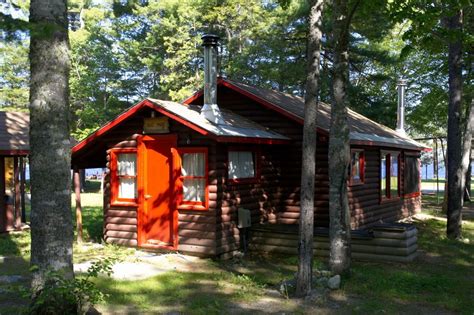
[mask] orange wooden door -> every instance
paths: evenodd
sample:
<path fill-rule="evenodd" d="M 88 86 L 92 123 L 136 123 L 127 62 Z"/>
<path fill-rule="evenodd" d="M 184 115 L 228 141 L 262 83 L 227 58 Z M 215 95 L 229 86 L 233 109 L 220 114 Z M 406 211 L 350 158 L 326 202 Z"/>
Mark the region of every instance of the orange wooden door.
<path fill-rule="evenodd" d="M 175 135 L 152 136 L 145 135 L 139 139 L 139 148 L 138 152 L 139 156 L 139 211 L 138 230 L 139 246 L 148 247 L 156 247 L 175 248 L 177 245 L 177 222 L 175 184 L 176 177 L 172 168 L 177 167 L 173 162 L 177 139 Z"/>

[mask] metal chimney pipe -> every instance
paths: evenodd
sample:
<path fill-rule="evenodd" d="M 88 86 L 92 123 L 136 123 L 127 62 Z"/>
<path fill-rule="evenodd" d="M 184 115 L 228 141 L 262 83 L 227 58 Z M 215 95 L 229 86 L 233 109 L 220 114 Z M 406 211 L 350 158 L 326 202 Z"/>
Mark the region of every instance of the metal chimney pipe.
<path fill-rule="evenodd" d="M 398 97 L 397 119 L 397 125 L 396 132 L 404 136 L 406 135 L 405 128 L 405 94 L 407 83 L 406 79 L 400 78 L 397 83 Z"/>
<path fill-rule="evenodd" d="M 204 104 L 201 110 L 201 115 L 210 121 L 216 124 L 223 124 L 225 123 L 217 103 L 217 49 L 219 38 L 219 36 L 211 34 L 204 34 L 201 38 L 203 41 L 202 45 L 204 48 Z"/>

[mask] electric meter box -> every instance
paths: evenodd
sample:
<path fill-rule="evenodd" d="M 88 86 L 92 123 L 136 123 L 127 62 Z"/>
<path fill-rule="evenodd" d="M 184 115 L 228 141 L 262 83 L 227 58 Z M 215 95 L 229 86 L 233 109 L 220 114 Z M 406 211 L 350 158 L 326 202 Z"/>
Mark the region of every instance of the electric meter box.
<path fill-rule="evenodd" d="M 239 208 L 238 211 L 238 228 L 246 228 L 251 226 L 251 214 L 250 210 L 241 208 Z"/>

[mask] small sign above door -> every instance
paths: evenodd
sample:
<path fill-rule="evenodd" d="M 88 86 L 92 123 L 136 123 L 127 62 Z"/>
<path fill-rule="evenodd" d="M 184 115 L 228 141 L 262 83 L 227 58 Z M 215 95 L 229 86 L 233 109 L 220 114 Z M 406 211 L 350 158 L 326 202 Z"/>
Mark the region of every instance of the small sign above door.
<path fill-rule="evenodd" d="M 160 117 L 156 117 L 144 118 L 144 124 L 143 133 L 146 134 L 167 133 L 169 133 L 169 124 L 168 117 L 164 116 Z"/>

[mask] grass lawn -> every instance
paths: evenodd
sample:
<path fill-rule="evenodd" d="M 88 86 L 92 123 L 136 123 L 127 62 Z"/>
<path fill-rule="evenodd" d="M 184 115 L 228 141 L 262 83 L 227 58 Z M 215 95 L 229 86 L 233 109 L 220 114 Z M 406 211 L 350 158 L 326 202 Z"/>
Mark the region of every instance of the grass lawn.
<path fill-rule="evenodd" d="M 198 267 L 190 271 L 171 271 L 143 280 L 123 281 L 100 277 L 95 283 L 108 296 L 99 309 L 108 313 L 157 313 L 176 312 L 195 314 L 246 313 L 258 312 L 313 313 L 317 311 L 332 313 L 386 313 L 390 314 L 409 313 L 450 313 L 473 314 L 474 308 L 474 221 L 464 220 L 463 225 L 464 242 L 448 240 L 444 235 L 446 222 L 436 203 L 436 196 L 425 198 L 422 214 L 413 219 L 419 231 L 418 242 L 420 255 L 414 262 L 406 264 L 388 263 L 354 262 L 351 276 L 343 279 L 342 289 L 331 292 L 326 302 L 316 305 L 305 300 L 288 299 L 274 294 L 280 282 L 293 276 L 297 267 L 297 259 L 293 256 L 263 256 L 254 254 L 241 259 L 225 261 L 202 260 Z M 25 310 L 26 301 L 17 295 L 20 288 L 28 285 L 29 232 L 0 235 L 0 256 L 11 257 L 0 264 L 0 275 L 23 275 L 26 279 L 15 284 L 0 283 L 0 314 L 14 314 Z M 101 196 L 96 193 L 87 193 L 82 195 L 84 231 L 87 239 L 95 242 L 100 241 L 102 222 Z M 81 262 L 102 257 L 118 256 L 125 260 L 135 260 L 135 249 L 106 245 L 99 248 L 74 246 L 74 262 Z M 315 261 L 315 268 L 324 268 L 324 261 Z"/>

